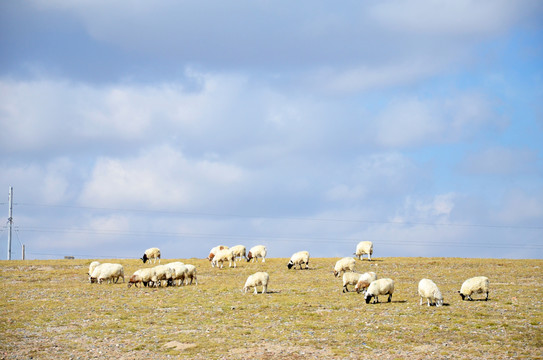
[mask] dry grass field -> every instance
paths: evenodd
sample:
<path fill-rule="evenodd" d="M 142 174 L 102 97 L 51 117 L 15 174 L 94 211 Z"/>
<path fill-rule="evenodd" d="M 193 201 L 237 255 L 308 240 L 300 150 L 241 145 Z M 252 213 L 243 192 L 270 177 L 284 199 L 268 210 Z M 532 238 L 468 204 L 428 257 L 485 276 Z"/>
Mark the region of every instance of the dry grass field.
<path fill-rule="evenodd" d="M 395 280 L 396 289 L 391 303 L 366 304 L 361 294 L 341 292 L 342 281 L 331 273 L 336 258 L 318 258 L 310 260 L 310 270 L 287 270 L 288 259 L 269 259 L 264 263 L 242 263 L 235 269 L 213 269 L 205 259 L 180 259 L 198 267 L 199 286 L 152 288 L 128 288 L 126 284 L 89 284 L 86 275 L 91 260 L 0 261 L 0 359 L 176 359 L 356 359 L 373 358 L 396 359 L 474 359 L 543 358 L 543 290 L 543 260 L 466 259 L 458 258 L 376 258 L 373 262 L 357 260 L 356 272 L 375 271 L 380 278 L 389 277 Z M 457 293 L 464 279 L 479 275 L 490 278 L 490 301 L 461 301 Z M 434 280 L 444 294 L 445 307 L 419 306 L 417 283 L 423 277 Z M 247 276 L 257 271 L 267 271 L 270 275 L 269 294 L 241 294 Z M 99 260 L 124 264 L 126 279 L 143 264 L 137 260 Z"/>

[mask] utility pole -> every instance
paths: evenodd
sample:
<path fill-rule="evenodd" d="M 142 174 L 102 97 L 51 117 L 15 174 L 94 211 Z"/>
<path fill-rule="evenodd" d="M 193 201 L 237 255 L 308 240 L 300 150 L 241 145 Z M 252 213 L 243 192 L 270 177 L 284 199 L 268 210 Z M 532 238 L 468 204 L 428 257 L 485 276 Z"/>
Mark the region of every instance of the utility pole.
<path fill-rule="evenodd" d="M 13 200 L 13 187 L 9 186 L 9 215 L 8 220 L 9 224 L 8 239 L 8 245 L 7 260 L 11 260 L 11 250 L 12 230 L 13 220 L 12 216 Z"/>

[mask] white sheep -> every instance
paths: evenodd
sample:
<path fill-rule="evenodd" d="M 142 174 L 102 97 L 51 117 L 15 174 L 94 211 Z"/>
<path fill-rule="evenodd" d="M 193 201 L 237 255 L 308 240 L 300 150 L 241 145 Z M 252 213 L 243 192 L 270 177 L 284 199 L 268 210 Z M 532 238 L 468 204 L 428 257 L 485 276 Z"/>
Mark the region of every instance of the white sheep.
<path fill-rule="evenodd" d="M 262 257 L 262 262 L 265 262 L 265 258 L 267 254 L 267 250 L 266 246 L 262 245 L 256 245 L 250 249 L 247 255 L 247 260 L 248 262 L 252 260 L 254 262 L 256 262 L 258 257 Z"/>
<path fill-rule="evenodd" d="M 212 260 L 214 260 L 213 259 L 218 251 L 226 249 L 229 249 L 229 247 L 224 245 L 220 245 L 216 246 L 211 249 L 207 258 L 211 263 L 212 267 L 214 267 L 215 266 Z"/>
<path fill-rule="evenodd" d="M 224 250 L 219 250 L 215 255 L 212 260 L 212 266 L 218 266 L 220 262 L 220 268 L 223 268 L 223 262 L 225 261 L 229 261 L 229 267 L 232 267 L 232 262 L 234 266 L 234 268 L 236 268 L 236 264 L 233 252 L 229 249 L 222 249 Z"/>
<path fill-rule="evenodd" d="M 233 252 L 235 259 L 239 258 L 241 261 L 241 258 L 245 258 L 247 261 L 246 251 L 246 247 L 242 245 L 237 245 L 232 247 L 229 249 Z"/>
<path fill-rule="evenodd" d="M 351 257 L 346 257 L 337 261 L 334 267 L 334 276 L 337 277 L 342 273 L 340 272 L 354 271 L 354 270 L 356 263 L 355 259 Z"/>
<path fill-rule="evenodd" d="M 89 279 L 91 283 L 97 282 L 101 284 L 105 279 L 110 283 L 117 283 L 120 277 L 125 283 L 124 274 L 124 269 L 122 265 L 118 264 L 107 263 L 103 263 L 95 267 L 92 274 L 91 274 Z"/>
<path fill-rule="evenodd" d="M 359 294 L 361 290 L 365 294 L 366 290 L 371 283 L 372 282 L 376 280 L 377 280 L 377 276 L 375 272 L 367 272 L 363 274 L 362 274 L 359 279 L 355 287 L 355 291 Z"/>
<path fill-rule="evenodd" d="M 189 264 L 185 264 L 185 268 L 186 267 L 188 271 L 187 273 L 186 284 L 189 285 L 189 280 L 190 278 L 190 283 L 191 285 L 194 279 L 196 285 L 198 285 L 197 276 L 196 266 Z"/>
<path fill-rule="evenodd" d="M 165 265 L 169 267 L 172 272 L 172 285 L 174 285 L 177 279 L 177 286 L 184 285 L 186 280 L 188 276 L 188 269 L 184 263 L 180 262 L 173 262 Z"/>
<path fill-rule="evenodd" d="M 353 272 L 345 272 L 343 275 L 343 293 L 348 292 L 349 292 L 347 285 L 356 285 L 361 275 L 361 274 Z"/>
<path fill-rule="evenodd" d="M 150 248 L 146 250 L 145 251 L 143 257 L 140 259 L 144 262 L 142 263 L 146 263 L 149 259 L 149 262 L 152 258 L 154 260 L 153 263 L 156 263 L 157 259 L 160 264 L 161 254 L 160 249 L 156 248 Z"/>
<path fill-rule="evenodd" d="M 89 269 L 88 273 L 89 277 L 93 272 L 96 266 L 100 265 L 100 262 L 96 261 L 94 261 L 89 265 Z"/>
<path fill-rule="evenodd" d="M 151 279 L 152 282 L 154 287 L 157 287 L 162 285 L 162 281 L 165 280 L 167 285 L 168 286 L 172 284 L 173 284 L 173 273 L 171 269 L 166 265 L 159 265 L 152 268 L 154 272 L 154 273 Z"/>
<path fill-rule="evenodd" d="M 374 303 L 379 303 L 378 296 L 381 295 L 389 295 L 388 302 L 391 302 L 392 295 L 394 291 L 394 280 L 387 278 L 379 279 L 371 282 L 366 291 L 365 296 L 365 300 L 368 305 L 373 297 L 375 298 Z"/>
<path fill-rule="evenodd" d="M 128 282 L 128 287 L 130 288 L 133 283 L 136 287 L 137 287 L 139 283 L 144 284 L 142 285 L 146 287 L 152 283 L 152 277 L 154 274 L 154 269 L 152 268 L 144 268 L 146 269 L 142 269 L 136 270 L 130 278 Z"/>
<path fill-rule="evenodd" d="M 373 243 L 370 241 L 363 241 L 359 242 L 356 248 L 356 252 L 353 254 L 356 256 L 361 260 L 363 255 L 366 254 L 368 255 L 368 260 L 371 261 L 371 256 L 373 253 Z"/>
<path fill-rule="evenodd" d="M 438 287 L 432 280 L 428 279 L 422 279 L 419 283 L 418 288 L 418 292 L 420 296 L 420 302 L 419 306 L 423 304 L 423 299 L 426 299 L 428 306 L 435 304 L 436 308 L 443 305 L 443 297 Z"/>
<path fill-rule="evenodd" d="M 258 272 L 254 274 L 253 274 L 248 277 L 246 282 L 242 290 L 244 294 L 245 293 L 253 287 L 254 287 L 254 294 L 258 294 L 257 287 L 258 286 L 262 286 L 262 294 L 265 294 L 267 292 L 267 288 L 269 280 L 269 274 L 265 272 Z"/>
<path fill-rule="evenodd" d="M 485 293 L 486 295 L 485 301 L 488 300 L 489 290 L 489 278 L 483 276 L 475 277 L 466 280 L 462 285 L 460 291 L 458 291 L 463 301 L 467 296 L 467 300 L 472 301 L 471 295 L 475 293 Z"/>
<path fill-rule="evenodd" d="M 308 265 L 310 256 L 308 251 L 300 251 L 292 255 L 288 264 L 287 265 L 288 269 L 290 269 L 294 266 L 299 265 L 301 270 L 302 268 L 302 264 L 305 264 L 305 269 L 309 269 Z"/>

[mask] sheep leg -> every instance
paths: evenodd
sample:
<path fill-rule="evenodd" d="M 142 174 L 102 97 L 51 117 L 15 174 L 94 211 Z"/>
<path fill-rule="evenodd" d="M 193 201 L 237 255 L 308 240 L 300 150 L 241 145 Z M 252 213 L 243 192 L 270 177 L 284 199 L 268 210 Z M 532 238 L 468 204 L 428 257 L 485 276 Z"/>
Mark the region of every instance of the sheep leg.
<path fill-rule="evenodd" d="M 431 304 L 430 299 L 427 299 L 427 305 L 430 306 L 431 306 Z"/>
<path fill-rule="evenodd" d="M 267 292 L 267 285 L 263 285 L 263 287 L 262 294 L 268 293 Z"/>
<path fill-rule="evenodd" d="M 258 294 L 257 287 L 255 284 L 254 290 L 254 294 Z"/>
<path fill-rule="evenodd" d="M 389 294 L 388 301 L 386 302 L 391 302 L 392 294 Z"/>
<path fill-rule="evenodd" d="M 486 295 L 485 301 L 488 301 L 489 296 L 489 292 L 487 290 Z"/>

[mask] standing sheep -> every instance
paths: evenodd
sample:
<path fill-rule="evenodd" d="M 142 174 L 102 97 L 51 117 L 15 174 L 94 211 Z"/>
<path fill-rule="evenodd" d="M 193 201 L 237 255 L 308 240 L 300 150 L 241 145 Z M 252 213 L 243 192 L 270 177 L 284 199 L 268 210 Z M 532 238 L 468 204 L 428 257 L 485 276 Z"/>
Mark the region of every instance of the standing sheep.
<path fill-rule="evenodd" d="M 138 283 L 142 283 L 144 287 L 151 286 L 152 286 L 152 278 L 154 274 L 155 273 L 154 268 L 143 268 L 145 269 L 140 269 L 134 272 L 132 276 L 130 278 L 128 283 L 128 287 L 130 288 L 132 284 L 134 284 L 136 288 Z"/>
<path fill-rule="evenodd" d="M 458 291 L 463 301 L 467 296 L 467 300 L 472 301 L 471 295 L 475 293 L 485 293 L 486 295 L 485 301 L 489 300 L 488 299 L 489 291 L 489 278 L 483 276 L 475 277 L 466 280 L 462 285 L 460 291 Z"/>
<path fill-rule="evenodd" d="M 267 288 L 269 280 L 269 274 L 265 272 L 258 272 L 254 274 L 253 274 L 248 277 L 246 282 L 242 290 L 244 294 L 245 293 L 253 287 L 254 287 L 254 294 L 258 294 L 257 287 L 258 286 L 262 286 L 262 294 L 265 294 L 267 292 Z"/>
<path fill-rule="evenodd" d="M 356 285 L 358 282 L 361 275 L 361 274 L 353 272 L 345 272 L 343 275 L 343 293 L 348 292 L 349 292 L 347 285 Z"/>
<path fill-rule="evenodd" d="M 387 278 L 383 279 L 379 279 L 374 281 L 369 285 L 365 295 L 365 300 L 368 305 L 373 297 L 375 298 L 374 303 L 379 303 L 378 296 L 381 295 L 389 295 L 388 302 L 391 302 L 392 295 L 394 291 L 394 280 Z"/>
<path fill-rule="evenodd" d="M 236 264 L 233 252 L 229 249 L 224 249 L 218 251 L 213 258 L 212 263 L 213 268 L 214 267 L 220 263 L 220 268 L 223 268 L 223 262 L 225 261 L 229 261 L 229 267 L 232 267 L 232 262 L 234 266 L 234 268 L 236 268 Z"/>
<path fill-rule="evenodd" d="M 256 245 L 250 249 L 247 256 L 247 260 L 248 262 L 252 260 L 254 262 L 256 262 L 258 257 L 262 257 L 262 262 L 265 262 L 265 258 L 267 254 L 267 250 L 266 246 L 262 245 Z"/>
<path fill-rule="evenodd" d="M 100 284 L 106 279 L 109 283 L 117 283 L 122 276 L 123 282 L 125 282 L 124 275 L 124 270 L 123 266 L 119 264 L 104 263 L 95 267 L 92 274 L 91 274 L 89 279 L 92 284 L 96 282 Z"/>
<path fill-rule="evenodd" d="M 365 294 L 366 290 L 371 283 L 376 280 L 377 280 L 377 276 L 375 272 L 368 272 L 361 275 L 355 287 L 355 291 L 359 294 L 361 290 Z"/>
<path fill-rule="evenodd" d="M 153 263 L 156 263 L 157 259 L 158 259 L 160 265 L 161 254 L 160 249 L 156 248 L 150 248 L 146 250 L 145 251 L 143 257 L 140 259 L 144 262 L 142 263 L 146 263 L 149 259 L 149 262 L 152 258 L 154 260 Z"/>
<path fill-rule="evenodd" d="M 89 269 L 88 273 L 89 277 L 93 272 L 95 268 L 99 265 L 100 265 L 100 262 L 96 261 L 94 261 L 89 265 Z"/>
<path fill-rule="evenodd" d="M 301 270 L 302 268 L 302 264 L 305 264 L 305 269 L 308 269 L 309 258 L 310 256 L 308 251 L 300 251 L 294 254 L 293 254 L 288 264 L 287 265 L 288 269 L 290 269 L 294 266 L 299 265 Z"/>
<path fill-rule="evenodd" d="M 210 251 L 210 252 L 207 258 L 211 263 L 213 267 L 214 265 L 212 261 L 218 251 L 226 249 L 229 249 L 229 247 L 224 245 L 220 245 L 213 247 Z"/>
<path fill-rule="evenodd" d="M 198 285 L 197 276 L 196 266 L 189 264 L 185 264 L 185 268 L 186 267 L 188 271 L 187 273 L 186 284 L 189 285 L 189 280 L 190 278 L 190 283 L 191 285 L 194 279 L 195 284 Z"/>
<path fill-rule="evenodd" d="M 162 285 L 162 281 L 165 280 L 166 282 L 166 286 L 169 286 L 173 284 L 173 273 L 171 269 L 166 265 L 159 265 L 152 268 L 154 272 L 154 273 L 151 279 L 152 282 L 154 287 L 157 287 Z"/>
<path fill-rule="evenodd" d="M 432 280 L 428 279 L 422 279 L 419 283 L 418 288 L 418 292 L 421 298 L 419 306 L 423 304 L 423 299 L 426 299 L 428 306 L 435 304 L 436 308 L 443 305 L 443 297 L 440 291 L 437 286 Z"/>
<path fill-rule="evenodd" d="M 337 277 L 341 274 L 341 272 L 353 271 L 355 267 L 356 263 L 355 259 L 351 257 L 346 257 L 337 261 L 334 268 L 334 276 Z"/>
<path fill-rule="evenodd" d="M 171 270 L 172 274 L 172 285 L 175 285 L 175 281 L 177 280 L 177 286 L 184 285 L 186 280 L 188 277 L 188 270 L 186 266 L 181 262 L 173 262 L 165 265 Z"/>
<path fill-rule="evenodd" d="M 246 251 L 246 247 L 242 245 L 237 245 L 232 247 L 229 249 L 233 252 L 235 259 L 239 258 L 241 261 L 241 258 L 245 258 L 247 261 Z"/>
<path fill-rule="evenodd" d="M 356 252 L 353 254 L 356 256 L 361 260 L 363 255 L 366 254 L 368 255 L 368 260 L 371 261 L 371 256 L 373 253 L 373 243 L 370 241 L 363 241 L 359 242 L 356 248 Z"/>

